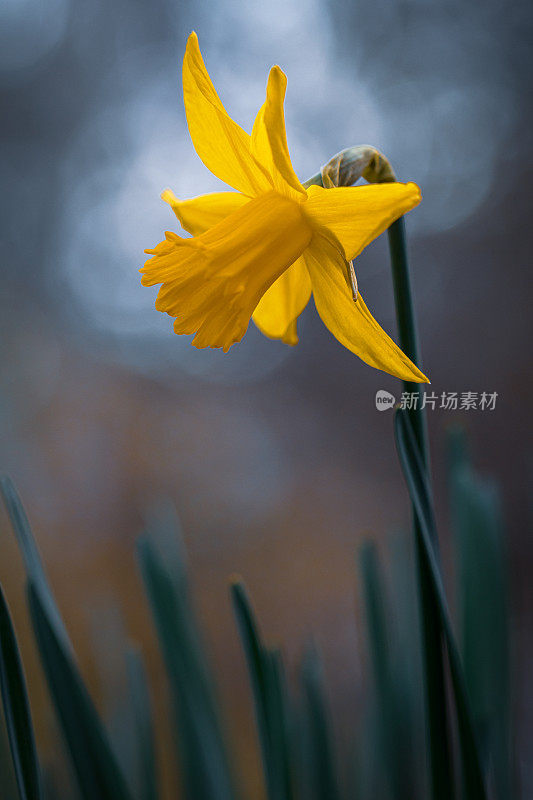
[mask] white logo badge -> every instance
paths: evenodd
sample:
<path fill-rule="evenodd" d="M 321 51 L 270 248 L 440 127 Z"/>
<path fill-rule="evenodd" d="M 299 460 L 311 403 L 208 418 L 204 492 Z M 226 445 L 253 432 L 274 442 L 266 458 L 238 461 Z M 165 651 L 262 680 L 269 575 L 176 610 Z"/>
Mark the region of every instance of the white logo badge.
<path fill-rule="evenodd" d="M 395 397 L 390 393 L 385 390 L 379 390 L 376 392 L 375 401 L 376 409 L 379 411 L 383 411 L 393 407 L 396 401 Z"/>

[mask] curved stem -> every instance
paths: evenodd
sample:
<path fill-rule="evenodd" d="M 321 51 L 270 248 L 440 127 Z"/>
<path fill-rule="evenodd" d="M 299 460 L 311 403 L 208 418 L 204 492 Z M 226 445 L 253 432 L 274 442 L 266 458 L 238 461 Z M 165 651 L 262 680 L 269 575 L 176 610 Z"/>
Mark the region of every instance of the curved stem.
<path fill-rule="evenodd" d="M 417 329 L 411 288 L 404 218 L 400 217 L 388 229 L 388 236 L 397 323 L 400 347 L 413 362 L 418 365 L 420 358 Z M 428 468 L 429 454 L 427 439 L 427 431 L 426 416 L 420 407 L 421 401 L 420 384 L 403 381 L 404 392 L 418 394 L 418 401 L 414 407 L 409 408 L 408 413 L 422 457 L 424 465 Z"/>
<path fill-rule="evenodd" d="M 426 717 L 428 734 L 432 796 L 434 800 L 451 800 L 454 796 L 454 784 L 446 690 L 444 642 L 432 582 L 425 557 L 419 519 L 414 508 L 413 513 L 421 622 L 423 668 L 425 679 Z M 420 359 L 416 321 L 411 289 L 404 220 L 402 216 L 388 228 L 389 249 L 400 347 L 415 364 L 419 365 Z M 311 185 L 351 185 L 361 176 L 372 182 L 386 182 L 394 180 L 394 173 L 388 161 L 374 148 L 363 146 L 346 150 L 333 157 L 323 169 L 303 184 L 306 188 Z M 429 474 L 429 455 L 425 415 L 421 405 L 421 392 L 419 384 L 403 381 L 404 392 L 417 394 L 417 404 L 411 404 L 408 413 L 424 467 Z M 438 543 L 434 535 L 433 550 L 438 553 Z"/>
<path fill-rule="evenodd" d="M 432 795 L 435 800 L 446 800 L 454 796 L 453 770 L 449 736 L 450 731 L 446 698 L 446 685 L 444 665 L 444 643 L 439 618 L 439 612 L 432 586 L 432 579 L 425 559 L 419 520 L 415 509 L 413 509 L 417 571 L 418 577 L 422 635 L 422 652 L 425 680 L 427 726 L 429 738 Z M 413 362 L 419 365 L 420 359 L 415 315 L 411 289 L 405 230 L 405 223 L 403 217 L 392 224 L 388 230 L 390 258 L 400 347 Z M 404 381 L 404 391 L 418 394 L 418 402 L 410 407 L 408 413 L 424 467 L 429 475 L 428 465 L 429 459 L 425 413 L 420 407 L 420 385 Z M 434 550 L 438 551 L 438 543 L 435 536 L 432 543 Z"/>

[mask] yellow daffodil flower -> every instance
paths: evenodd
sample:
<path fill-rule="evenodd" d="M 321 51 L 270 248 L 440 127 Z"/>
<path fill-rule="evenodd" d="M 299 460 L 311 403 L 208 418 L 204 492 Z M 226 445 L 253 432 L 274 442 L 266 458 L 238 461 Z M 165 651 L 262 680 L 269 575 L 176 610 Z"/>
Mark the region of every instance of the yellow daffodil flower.
<path fill-rule="evenodd" d="M 229 117 L 217 95 L 203 61 L 195 32 L 188 39 L 183 66 L 183 92 L 189 130 L 198 156 L 215 175 L 238 191 L 207 194 L 181 202 L 167 189 L 161 197 L 170 204 L 182 226 L 193 238 L 184 238 L 167 231 L 165 240 L 147 252 L 152 256 L 141 269 L 143 285 L 161 284 L 155 307 L 175 318 L 174 331 L 178 334 L 196 334 L 193 343 L 197 348 L 216 347 L 226 351 L 244 336 L 251 318 L 266 336 L 292 344 L 297 344 L 296 321 L 313 294 L 317 310 L 325 325 L 341 343 L 367 363 L 403 379 L 422 383 L 428 380 L 383 330 L 369 312 L 359 292 L 354 300 L 349 263 L 391 223 L 420 202 L 420 191 L 414 183 L 389 183 L 327 189 L 317 186 L 303 187 L 293 169 L 287 147 L 284 116 L 285 75 L 277 65 L 270 70 L 265 101 L 256 118 L 251 137 Z"/>

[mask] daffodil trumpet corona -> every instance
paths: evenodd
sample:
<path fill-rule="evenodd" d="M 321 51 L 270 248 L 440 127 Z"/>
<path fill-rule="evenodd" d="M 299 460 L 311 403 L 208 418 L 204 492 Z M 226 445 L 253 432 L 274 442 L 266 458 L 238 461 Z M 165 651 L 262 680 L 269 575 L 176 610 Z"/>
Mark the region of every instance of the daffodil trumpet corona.
<path fill-rule="evenodd" d="M 318 314 L 336 339 L 368 364 L 403 379 L 416 382 L 427 382 L 427 378 L 390 338 L 371 315 L 359 291 L 352 262 L 366 246 L 387 229 L 389 225 L 420 202 L 420 189 L 413 183 L 385 182 L 354 186 L 335 186 L 333 180 L 320 181 L 323 185 L 303 185 L 293 170 L 287 146 L 284 117 L 285 75 L 277 65 L 270 70 L 264 102 L 249 135 L 226 113 L 205 66 L 194 31 L 188 39 L 183 66 L 183 93 L 188 126 L 196 152 L 210 171 L 235 190 L 206 194 L 187 200 L 178 200 L 169 188 L 161 194 L 191 238 L 167 231 L 163 242 L 146 251 L 151 257 L 141 270 L 143 286 L 160 285 L 155 308 L 172 316 L 176 334 L 195 334 L 193 344 L 199 348 L 212 347 L 227 350 L 244 336 L 251 318 L 264 335 L 294 346 L 298 341 L 296 321 L 313 295 Z"/>

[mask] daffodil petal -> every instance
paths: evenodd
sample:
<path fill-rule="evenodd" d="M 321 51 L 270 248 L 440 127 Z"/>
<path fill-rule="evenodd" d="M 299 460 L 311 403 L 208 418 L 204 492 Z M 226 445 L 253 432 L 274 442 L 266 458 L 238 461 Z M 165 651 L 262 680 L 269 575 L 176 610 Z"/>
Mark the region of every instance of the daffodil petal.
<path fill-rule="evenodd" d="M 301 205 L 272 191 L 245 204 L 201 235 L 185 239 L 172 232 L 167 232 L 164 241 L 146 252 L 152 256 L 141 269 L 143 286 L 161 285 L 156 301 L 156 308 L 175 318 L 174 329 L 177 334 L 196 334 L 193 344 L 198 347 L 221 347 L 226 351 L 244 335 L 251 317 L 261 298 L 275 281 L 299 258 L 311 240 L 312 232 L 301 212 Z"/>
<path fill-rule="evenodd" d="M 294 199 L 305 199 L 306 191 L 295 174 L 290 158 L 287 144 L 284 114 L 284 101 L 287 82 L 286 76 L 278 66 L 273 66 L 270 72 L 266 92 L 266 100 L 258 113 L 253 127 L 251 139 L 251 152 L 269 170 L 274 186 L 277 191 Z"/>
<path fill-rule="evenodd" d="M 260 300 L 253 314 L 253 320 L 262 333 L 270 338 L 279 339 L 290 345 L 294 345 L 298 343 L 296 327 L 296 320 L 307 304 L 311 294 L 311 281 L 304 261 L 301 256 L 273 283 Z"/>
<path fill-rule="evenodd" d="M 419 203 L 421 198 L 419 187 L 412 182 L 408 183 L 391 182 L 387 183 L 325 189 L 318 186 L 310 186 L 307 191 L 308 199 L 303 205 L 304 211 L 318 232 L 327 237 L 335 239 L 342 245 L 347 260 L 352 260 L 372 241 L 388 228 L 390 224 Z"/>
<path fill-rule="evenodd" d="M 161 195 L 162 199 L 171 206 L 183 229 L 195 236 L 200 235 L 237 210 L 250 201 L 249 197 L 237 192 L 223 192 L 206 194 L 188 200 L 180 201 L 171 190 L 167 189 Z"/>
<path fill-rule="evenodd" d="M 227 114 L 214 87 L 207 71 L 200 51 L 196 34 L 192 32 L 188 39 L 183 65 L 183 88 L 185 108 L 189 130 L 196 152 L 210 171 L 223 181 L 244 194 L 252 197 L 272 189 L 272 184 L 266 171 L 251 153 L 250 146 L 250 136 L 236 123 Z"/>
<path fill-rule="evenodd" d="M 369 365 L 402 379 L 415 382 L 429 382 L 427 378 L 384 331 L 370 313 L 359 293 L 355 303 L 345 276 L 347 265 L 341 253 L 324 237 L 315 235 L 303 256 L 311 278 L 313 293 L 317 310 L 324 323 L 337 340 Z"/>

